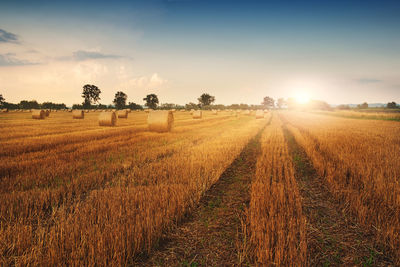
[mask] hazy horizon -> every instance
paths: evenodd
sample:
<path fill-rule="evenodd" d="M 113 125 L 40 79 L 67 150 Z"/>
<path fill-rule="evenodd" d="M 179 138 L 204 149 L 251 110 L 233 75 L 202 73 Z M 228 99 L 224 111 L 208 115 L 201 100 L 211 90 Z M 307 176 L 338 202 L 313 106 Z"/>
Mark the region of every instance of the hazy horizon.
<path fill-rule="evenodd" d="M 102 91 L 100 103 L 111 104 L 117 90 L 128 94 L 128 101 L 142 104 L 146 94 L 153 93 L 158 95 L 161 103 L 184 104 L 195 101 L 203 93 L 214 95 L 218 104 L 230 104 L 237 103 L 260 104 L 264 96 L 289 98 L 303 93 L 312 99 L 323 100 L 331 104 L 400 102 L 400 15 L 400 1 L 351 1 L 345 2 L 293 1 L 289 2 L 164 0 L 166 1 L 85 1 L 54 2 L 50 1 L 0 1 L 0 91 L 9 103 L 27 100 L 62 102 L 68 105 L 82 103 L 81 93 L 83 84 L 96 84 Z"/>

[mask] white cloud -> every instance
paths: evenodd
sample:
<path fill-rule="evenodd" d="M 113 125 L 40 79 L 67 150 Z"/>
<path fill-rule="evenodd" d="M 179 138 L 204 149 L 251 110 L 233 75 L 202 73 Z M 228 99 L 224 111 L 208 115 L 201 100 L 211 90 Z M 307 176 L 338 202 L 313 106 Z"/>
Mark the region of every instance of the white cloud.
<path fill-rule="evenodd" d="M 168 82 L 168 80 L 164 79 L 157 74 L 159 73 L 153 73 L 151 76 L 149 75 L 139 77 L 131 79 L 127 82 L 122 85 L 124 87 L 131 87 L 139 89 L 159 89 L 165 86 Z"/>

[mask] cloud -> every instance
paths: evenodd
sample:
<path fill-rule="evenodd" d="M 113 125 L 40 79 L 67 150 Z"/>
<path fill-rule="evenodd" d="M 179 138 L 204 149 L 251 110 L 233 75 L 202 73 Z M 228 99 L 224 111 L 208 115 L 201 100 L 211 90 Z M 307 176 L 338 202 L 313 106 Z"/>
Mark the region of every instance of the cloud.
<path fill-rule="evenodd" d="M 153 73 L 152 75 L 148 75 L 142 76 L 124 81 L 120 85 L 120 87 L 134 88 L 139 89 L 146 89 L 144 90 L 150 89 L 152 90 L 161 88 L 168 84 L 168 80 L 162 78 L 157 74 L 159 73 Z"/>
<path fill-rule="evenodd" d="M 153 89 L 165 85 L 168 81 L 162 78 L 157 74 L 159 73 L 155 73 L 150 76 L 144 76 L 132 79 L 129 82 L 130 85 L 134 87 L 139 88 Z"/>
<path fill-rule="evenodd" d="M 1 42 L 6 43 L 19 43 L 18 37 L 17 35 L 6 31 L 2 29 L 0 29 L 0 44 Z"/>
<path fill-rule="evenodd" d="M 60 60 L 65 60 L 84 61 L 94 59 L 113 59 L 128 58 L 120 55 L 110 54 L 106 54 L 99 52 L 89 51 L 79 50 L 74 52 L 73 52 L 72 56 L 62 57 L 57 58 Z"/>
<path fill-rule="evenodd" d="M 13 53 L 8 53 L 6 54 L 0 54 L 0 67 L 3 66 L 19 66 L 32 65 L 36 65 L 40 63 L 28 61 L 26 60 L 22 60 L 15 57 L 16 55 Z"/>
<path fill-rule="evenodd" d="M 383 82 L 382 80 L 370 78 L 363 78 L 356 80 L 356 81 L 362 84 L 378 83 Z"/>

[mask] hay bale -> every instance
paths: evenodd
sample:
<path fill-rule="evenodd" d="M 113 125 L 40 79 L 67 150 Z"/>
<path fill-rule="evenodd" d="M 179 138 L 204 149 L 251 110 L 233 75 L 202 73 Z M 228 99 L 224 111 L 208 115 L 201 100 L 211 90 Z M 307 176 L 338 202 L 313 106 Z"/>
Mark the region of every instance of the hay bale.
<path fill-rule="evenodd" d="M 3 109 L 2 108 L 2 113 L 8 113 L 9 112 L 7 108 Z"/>
<path fill-rule="evenodd" d="M 147 113 L 151 112 L 150 111 L 150 109 L 145 109 L 144 111 Z"/>
<path fill-rule="evenodd" d="M 202 117 L 202 111 L 201 110 L 197 110 L 192 113 L 193 119 L 201 119 Z"/>
<path fill-rule="evenodd" d="M 264 113 L 268 113 L 269 111 L 270 110 L 266 109 L 265 108 Z"/>
<path fill-rule="evenodd" d="M 153 111 L 149 112 L 148 119 L 147 118 L 148 127 L 150 131 L 161 132 L 166 132 L 171 131 L 172 125 L 173 127 L 174 119 L 173 113 L 172 111 L 164 110 L 156 110 L 158 111 Z"/>
<path fill-rule="evenodd" d="M 128 111 L 126 110 L 118 110 L 117 113 L 117 117 L 120 118 L 128 118 Z"/>
<path fill-rule="evenodd" d="M 218 110 L 212 110 L 212 114 L 214 115 L 218 115 Z"/>
<path fill-rule="evenodd" d="M 116 112 L 101 112 L 99 115 L 99 125 L 102 126 L 114 126 L 116 125 L 117 117 L 115 113 Z"/>
<path fill-rule="evenodd" d="M 193 115 L 196 110 L 195 109 L 191 109 L 190 111 L 190 115 Z"/>
<path fill-rule="evenodd" d="M 131 113 L 131 109 L 124 109 L 129 113 Z"/>
<path fill-rule="evenodd" d="M 243 113 L 245 115 L 250 115 L 250 111 L 248 110 L 244 110 Z"/>
<path fill-rule="evenodd" d="M 48 109 L 46 109 L 45 112 L 45 116 L 48 117 L 49 117 L 51 111 Z"/>
<path fill-rule="evenodd" d="M 72 113 L 72 118 L 75 119 L 84 119 L 84 111 L 82 110 L 73 110 Z"/>
<path fill-rule="evenodd" d="M 46 115 L 46 112 L 43 110 L 32 110 L 32 118 L 35 119 L 45 119 Z"/>
<path fill-rule="evenodd" d="M 256 117 L 256 119 L 264 118 L 264 111 L 261 110 L 257 110 L 255 115 Z"/>

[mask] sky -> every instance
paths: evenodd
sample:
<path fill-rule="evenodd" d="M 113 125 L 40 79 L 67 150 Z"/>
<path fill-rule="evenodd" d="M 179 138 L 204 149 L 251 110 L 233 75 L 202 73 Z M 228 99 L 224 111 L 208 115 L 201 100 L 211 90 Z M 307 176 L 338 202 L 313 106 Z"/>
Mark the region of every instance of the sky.
<path fill-rule="evenodd" d="M 274 98 L 305 97 L 326 101 L 331 104 L 400 101 L 400 1 L 291 1 L 163 0 L 121 1 L 44 1 L 0 0 L 0 93 L 9 102 L 17 103 L 22 100 L 50 101 L 70 105 L 83 102 L 81 95 L 83 84 L 94 84 L 102 90 L 100 103 L 111 104 L 117 91 L 124 91 L 128 96 L 128 101 L 143 104 L 143 98 L 150 93 L 157 94 L 161 103 L 183 104 L 193 102 L 203 93 L 214 95 L 218 104 L 231 104 L 236 103 L 259 104 L 266 95 Z"/>

